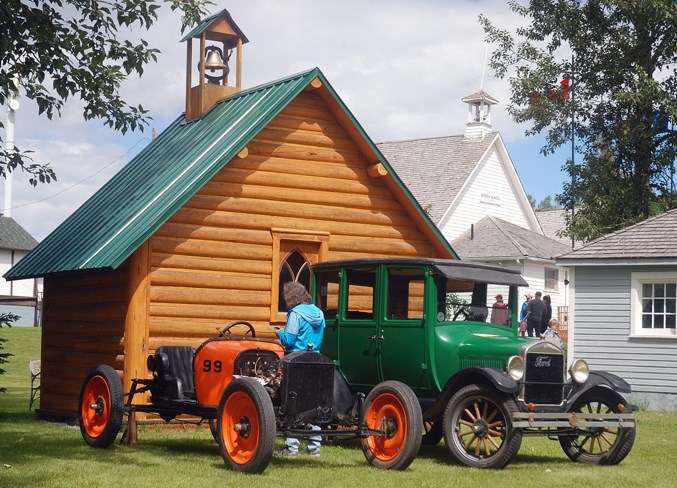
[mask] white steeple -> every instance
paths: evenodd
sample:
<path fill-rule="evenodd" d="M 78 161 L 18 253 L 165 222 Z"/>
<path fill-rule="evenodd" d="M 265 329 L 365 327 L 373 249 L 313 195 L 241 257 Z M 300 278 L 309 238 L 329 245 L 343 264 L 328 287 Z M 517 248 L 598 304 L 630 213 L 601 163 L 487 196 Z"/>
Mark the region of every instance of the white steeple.
<path fill-rule="evenodd" d="M 499 102 L 481 89 L 479 91 L 463 98 L 462 101 L 468 104 L 468 120 L 466 126 L 465 137 L 482 137 L 491 131 L 491 106 Z"/>

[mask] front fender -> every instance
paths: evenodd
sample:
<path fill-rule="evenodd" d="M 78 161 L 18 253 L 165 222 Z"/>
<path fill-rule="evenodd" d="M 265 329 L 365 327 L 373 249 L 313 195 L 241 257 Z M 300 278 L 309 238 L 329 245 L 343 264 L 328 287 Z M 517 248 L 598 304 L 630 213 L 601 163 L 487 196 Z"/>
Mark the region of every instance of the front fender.
<path fill-rule="evenodd" d="M 615 374 L 604 371 L 590 371 L 588 379 L 583 385 L 572 384 L 572 391 L 567 400 L 567 404 L 570 405 L 574 403 L 583 395 L 593 389 L 600 387 L 606 387 L 618 393 L 631 393 L 631 386 L 623 379 Z"/>
<path fill-rule="evenodd" d="M 518 384 L 506 373 L 498 369 L 486 367 L 465 368 L 453 376 L 448 380 L 437 400 L 429 410 L 424 413 L 424 419 L 435 419 L 441 417 L 446 405 L 455 392 L 464 387 L 470 384 L 485 384 L 491 386 L 504 393 L 514 395 L 518 389 Z"/>

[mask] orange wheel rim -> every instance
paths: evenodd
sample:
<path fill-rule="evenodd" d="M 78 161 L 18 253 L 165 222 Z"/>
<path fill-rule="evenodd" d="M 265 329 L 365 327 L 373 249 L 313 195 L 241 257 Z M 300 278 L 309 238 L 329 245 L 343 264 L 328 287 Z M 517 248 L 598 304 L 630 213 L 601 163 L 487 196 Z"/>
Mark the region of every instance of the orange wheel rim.
<path fill-rule="evenodd" d="M 407 438 L 407 416 L 404 406 L 398 397 L 389 393 L 384 393 L 375 398 L 367 413 L 366 418 L 367 425 L 370 429 L 386 431 L 387 436 L 371 436 L 367 437 L 367 442 L 370 450 L 376 458 L 382 461 L 389 461 L 396 457 L 401 451 Z"/>
<path fill-rule="evenodd" d="M 238 391 L 229 396 L 224 407 L 222 419 L 222 437 L 225 449 L 232 461 L 238 464 L 245 464 L 251 460 L 257 452 L 260 429 L 256 405 L 246 393 Z"/>
<path fill-rule="evenodd" d="M 110 416 L 111 398 L 110 390 L 106 381 L 102 376 L 97 375 L 91 378 L 86 387 L 84 393 L 81 408 L 82 421 L 86 432 L 90 437 L 95 438 L 101 435 L 109 421 Z"/>

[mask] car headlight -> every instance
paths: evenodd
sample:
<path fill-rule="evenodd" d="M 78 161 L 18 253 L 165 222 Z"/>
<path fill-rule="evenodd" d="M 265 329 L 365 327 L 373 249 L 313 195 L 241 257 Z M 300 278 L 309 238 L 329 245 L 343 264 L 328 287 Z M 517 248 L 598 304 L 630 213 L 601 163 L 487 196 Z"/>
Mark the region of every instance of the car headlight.
<path fill-rule="evenodd" d="M 513 378 L 516 382 L 522 379 L 524 375 L 524 362 L 522 358 L 518 356 L 511 356 L 508 360 L 506 366 L 506 370 L 512 379 Z"/>
<path fill-rule="evenodd" d="M 588 379 L 589 373 L 589 367 L 586 361 L 582 359 L 578 359 L 573 362 L 569 369 L 569 372 L 574 382 L 580 384 L 584 383 Z"/>

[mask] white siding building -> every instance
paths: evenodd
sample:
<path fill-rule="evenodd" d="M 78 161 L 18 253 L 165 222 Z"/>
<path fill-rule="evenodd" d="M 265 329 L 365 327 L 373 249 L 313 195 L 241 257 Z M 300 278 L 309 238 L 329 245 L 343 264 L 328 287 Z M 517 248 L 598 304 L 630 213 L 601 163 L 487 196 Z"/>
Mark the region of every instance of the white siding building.
<path fill-rule="evenodd" d="M 554 317 L 558 308 L 568 305 L 567 283 L 568 277 L 567 270 L 558 268 L 555 263 L 555 257 L 571 249 L 545 234 L 522 186 L 511 159 L 499 133 L 491 130 L 491 107 L 498 102 L 481 90 L 463 99 L 468 105 L 468 118 L 464 135 L 388 142 L 377 145 L 462 259 L 493 263 L 520 270 L 529 285 L 522 293 L 540 291 L 551 296 Z"/>
<path fill-rule="evenodd" d="M 654 410 L 677 410 L 677 209 L 666 213 L 595 240 L 584 246 L 557 259 L 557 263 L 570 267 L 570 293 L 572 326 L 569 337 L 569 357 L 582 357 L 589 361 L 591 369 L 604 370 L 619 375 L 631 384 L 632 392 L 628 397 L 629 402 Z"/>

